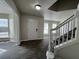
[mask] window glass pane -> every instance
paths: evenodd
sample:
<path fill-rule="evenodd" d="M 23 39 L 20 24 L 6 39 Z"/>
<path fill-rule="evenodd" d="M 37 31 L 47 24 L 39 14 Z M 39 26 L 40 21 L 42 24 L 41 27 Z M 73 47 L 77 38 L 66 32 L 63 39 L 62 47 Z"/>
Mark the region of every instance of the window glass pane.
<path fill-rule="evenodd" d="M 8 19 L 0 19 L 0 38 L 8 37 Z"/>
<path fill-rule="evenodd" d="M 52 24 L 52 29 L 56 28 L 57 24 Z M 52 31 L 52 33 L 56 33 L 56 31 Z"/>
<path fill-rule="evenodd" d="M 48 34 L 48 23 L 44 23 L 44 34 Z"/>
<path fill-rule="evenodd" d="M 52 28 L 56 28 L 57 24 L 52 24 Z"/>

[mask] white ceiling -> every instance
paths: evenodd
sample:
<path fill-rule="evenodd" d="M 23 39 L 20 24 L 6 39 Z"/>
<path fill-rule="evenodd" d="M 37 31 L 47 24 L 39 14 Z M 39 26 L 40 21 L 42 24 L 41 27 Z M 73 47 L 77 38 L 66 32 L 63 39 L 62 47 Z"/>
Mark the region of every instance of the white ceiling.
<path fill-rule="evenodd" d="M 12 13 L 12 11 L 11 7 L 7 4 L 5 0 L 0 0 L 0 14 L 4 14 L 3 13 L 7 14 Z"/>
<path fill-rule="evenodd" d="M 14 1 L 18 8 L 21 12 L 21 13 L 25 13 L 38 16 L 43 16 L 43 13 L 44 9 L 48 9 L 52 4 L 55 4 L 53 3 L 57 1 L 58 0 L 14 0 Z M 34 7 L 35 4 L 36 6 L 37 2 L 38 1 L 40 2 L 38 3 L 42 5 L 42 9 L 39 11 L 37 11 Z"/>
<path fill-rule="evenodd" d="M 34 7 L 35 4 L 37 4 L 37 0 L 14 0 L 15 3 L 17 7 L 20 11 L 22 13 L 33 15 L 37 16 L 41 16 L 44 17 L 45 20 L 50 20 L 57 21 L 61 21 L 66 19 L 71 16 L 74 12 L 76 10 L 69 10 L 58 12 L 48 10 L 49 7 L 54 4 L 57 0 L 39 0 L 39 2 L 42 6 L 42 9 L 39 11 L 37 11 Z"/>

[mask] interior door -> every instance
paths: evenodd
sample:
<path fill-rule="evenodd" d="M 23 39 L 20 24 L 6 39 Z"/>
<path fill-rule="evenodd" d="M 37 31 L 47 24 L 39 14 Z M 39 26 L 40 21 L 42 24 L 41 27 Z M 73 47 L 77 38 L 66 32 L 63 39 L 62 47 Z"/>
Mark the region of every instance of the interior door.
<path fill-rule="evenodd" d="M 31 19 L 33 20 L 30 19 L 28 23 L 28 32 L 29 30 L 28 35 L 29 40 L 33 40 L 37 39 L 37 38 L 38 32 L 37 34 L 38 30 L 38 21 L 34 19 L 35 20 Z"/>

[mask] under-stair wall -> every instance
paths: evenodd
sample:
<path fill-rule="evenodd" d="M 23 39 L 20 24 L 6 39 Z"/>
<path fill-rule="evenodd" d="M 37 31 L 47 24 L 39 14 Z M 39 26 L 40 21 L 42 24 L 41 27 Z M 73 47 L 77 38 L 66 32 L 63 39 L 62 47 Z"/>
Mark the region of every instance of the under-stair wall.
<path fill-rule="evenodd" d="M 79 59 L 79 43 L 75 43 L 75 44 L 65 47 L 56 51 L 56 55 L 59 56 L 60 56 L 64 59 Z"/>

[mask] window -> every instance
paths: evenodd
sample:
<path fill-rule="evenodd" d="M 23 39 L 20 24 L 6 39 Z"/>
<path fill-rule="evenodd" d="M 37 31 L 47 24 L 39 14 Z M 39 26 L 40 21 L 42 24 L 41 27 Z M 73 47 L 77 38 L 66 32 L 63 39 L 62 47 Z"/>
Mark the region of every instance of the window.
<path fill-rule="evenodd" d="M 44 34 L 48 34 L 48 23 L 44 23 Z"/>
<path fill-rule="evenodd" d="M 52 29 L 56 28 L 57 24 L 52 24 Z M 52 31 L 52 33 L 56 33 L 56 31 Z"/>
<path fill-rule="evenodd" d="M 56 28 L 57 24 L 52 24 L 52 27 L 53 29 Z"/>
<path fill-rule="evenodd" d="M 8 20 L 9 19 L 0 19 L 0 38 L 5 38 L 9 37 L 9 28 L 8 23 L 9 25 Z"/>

